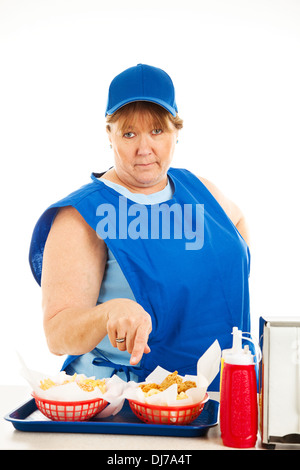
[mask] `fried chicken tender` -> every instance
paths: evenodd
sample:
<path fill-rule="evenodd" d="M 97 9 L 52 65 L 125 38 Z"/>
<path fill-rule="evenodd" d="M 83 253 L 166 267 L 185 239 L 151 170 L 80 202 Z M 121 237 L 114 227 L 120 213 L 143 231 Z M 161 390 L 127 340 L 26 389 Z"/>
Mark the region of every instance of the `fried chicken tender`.
<path fill-rule="evenodd" d="M 171 385 L 176 384 L 180 384 L 183 382 L 182 378 L 178 376 L 178 372 L 176 371 L 174 371 L 174 372 L 168 375 L 161 384 L 161 387 L 164 389 L 169 388 Z"/>
<path fill-rule="evenodd" d="M 163 391 L 164 390 L 160 385 L 153 383 L 146 384 L 148 383 L 144 384 L 141 384 L 140 387 L 144 393 L 148 393 L 149 391 L 154 389 L 159 391 Z"/>
<path fill-rule="evenodd" d="M 196 383 L 193 381 L 186 381 L 179 384 L 178 385 L 178 394 L 182 392 L 186 392 L 188 389 L 196 387 Z"/>
<path fill-rule="evenodd" d="M 175 399 L 180 400 L 188 398 L 187 394 L 183 392 L 181 392 L 177 394 L 177 398 Z"/>
<path fill-rule="evenodd" d="M 149 391 L 145 393 L 144 391 L 144 393 L 145 397 L 149 397 L 158 393 L 160 393 L 160 390 L 156 389 L 150 389 Z"/>
<path fill-rule="evenodd" d="M 170 374 L 165 378 L 161 384 L 151 383 L 147 384 L 141 384 L 140 387 L 146 396 L 150 396 L 149 393 L 153 390 L 157 391 L 153 393 L 157 393 L 165 390 L 174 384 L 177 384 L 178 396 L 180 400 L 187 397 L 185 393 L 188 389 L 196 387 L 196 383 L 193 381 L 185 381 L 179 376 L 177 371 L 175 371 Z"/>

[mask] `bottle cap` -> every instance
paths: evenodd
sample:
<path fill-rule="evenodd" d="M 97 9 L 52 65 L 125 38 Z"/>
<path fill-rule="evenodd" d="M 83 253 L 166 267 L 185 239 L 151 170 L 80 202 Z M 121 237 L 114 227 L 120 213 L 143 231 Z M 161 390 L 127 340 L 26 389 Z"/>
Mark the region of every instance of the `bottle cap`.
<path fill-rule="evenodd" d="M 230 364 L 249 365 L 254 364 L 254 358 L 250 350 L 248 345 L 246 345 L 243 350 L 242 343 L 242 339 L 246 339 L 251 341 L 250 338 L 246 338 L 242 336 L 242 331 L 237 328 L 238 327 L 233 327 L 232 331 L 233 339 L 232 344 L 232 348 L 223 351 L 222 355 L 224 362 Z"/>

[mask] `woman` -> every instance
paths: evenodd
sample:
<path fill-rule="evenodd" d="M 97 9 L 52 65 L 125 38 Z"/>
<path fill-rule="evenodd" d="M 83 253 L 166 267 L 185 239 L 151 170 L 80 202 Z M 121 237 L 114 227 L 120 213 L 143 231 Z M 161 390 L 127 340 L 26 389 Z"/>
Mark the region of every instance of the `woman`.
<path fill-rule="evenodd" d="M 69 374 L 75 372 L 104 377 L 117 372 L 122 378 L 142 380 L 158 365 L 181 374 L 195 374 L 197 360 L 216 338 L 223 349 L 230 347 L 232 326 L 237 326 L 244 331 L 250 331 L 249 295 L 248 283 L 249 265 L 248 234 L 244 218 L 238 207 L 230 201 L 209 181 L 197 177 L 186 170 L 170 168 L 182 122 L 178 115 L 173 84 L 169 76 L 159 68 L 139 64 L 118 75 L 110 85 L 106 115 L 108 136 L 114 155 L 114 166 L 105 173 L 92 175 L 92 182 L 47 209 L 36 225 L 31 243 L 30 260 L 33 273 L 42 288 L 45 332 L 50 351 L 58 355 L 68 355 L 63 367 Z M 218 389 L 218 377 L 211 386 L 211 390 Z"/>

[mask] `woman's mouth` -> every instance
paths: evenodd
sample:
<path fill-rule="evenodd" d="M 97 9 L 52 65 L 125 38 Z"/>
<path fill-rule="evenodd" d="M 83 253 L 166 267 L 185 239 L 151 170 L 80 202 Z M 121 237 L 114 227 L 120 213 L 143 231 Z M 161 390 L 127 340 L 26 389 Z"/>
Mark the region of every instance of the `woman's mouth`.
<path fill-rule="evenodd" d="M 146 168 L 151 166 L 155 164 L 157 162 L 152 162 L 148 163 L 140 163 L 136 164 L 136 166 L 141 167 L 142 167 Z"/>

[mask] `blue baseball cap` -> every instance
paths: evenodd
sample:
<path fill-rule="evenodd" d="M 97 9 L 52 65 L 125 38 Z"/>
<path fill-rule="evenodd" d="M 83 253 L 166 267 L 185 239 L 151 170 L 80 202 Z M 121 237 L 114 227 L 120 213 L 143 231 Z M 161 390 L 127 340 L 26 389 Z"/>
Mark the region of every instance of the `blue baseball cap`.
<path fill-rule="evenodd" d="M 171 113 L 175 117 L 178 110 L 175 100 L 175 91 L 173 83 L 168 74 L 159 68 L 143 64 L 138 65 L 127 69 L 115 77 L 110 84 L 106 111 L 105 116 L 110 115 L 117 111 L 121 107 L 132 102 L 141 101 L 146 101 L 155 103 L 161 106 Z"/>

